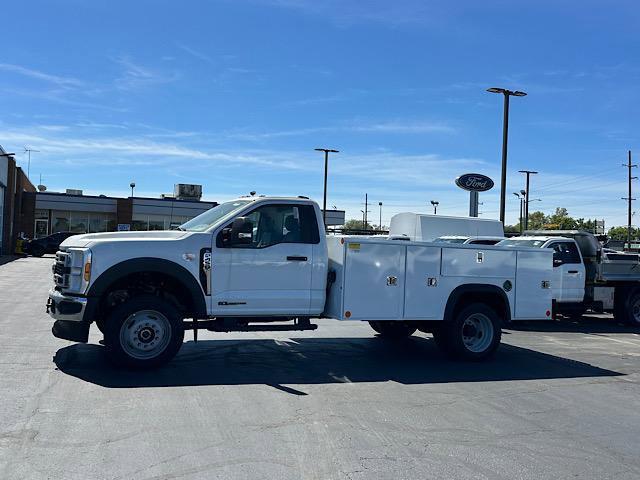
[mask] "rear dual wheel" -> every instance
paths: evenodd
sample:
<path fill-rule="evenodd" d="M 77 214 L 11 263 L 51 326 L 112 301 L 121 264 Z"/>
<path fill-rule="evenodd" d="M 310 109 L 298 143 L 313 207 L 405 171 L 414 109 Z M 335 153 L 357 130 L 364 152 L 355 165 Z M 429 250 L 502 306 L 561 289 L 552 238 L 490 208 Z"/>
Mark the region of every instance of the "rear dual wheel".
<path fill-rule="evenodd" d="M 445 322 L 433 332 L 434 339 L 437 346 L 450 356 L 457 359 L 472 361 L 478 361 L 486 359 L 492 356 L 498 348 L 501 338 L 501 324 L 500 319 L 493 309 L 481 303 L 475 303 L 462 308 L 453 319 Z"/>

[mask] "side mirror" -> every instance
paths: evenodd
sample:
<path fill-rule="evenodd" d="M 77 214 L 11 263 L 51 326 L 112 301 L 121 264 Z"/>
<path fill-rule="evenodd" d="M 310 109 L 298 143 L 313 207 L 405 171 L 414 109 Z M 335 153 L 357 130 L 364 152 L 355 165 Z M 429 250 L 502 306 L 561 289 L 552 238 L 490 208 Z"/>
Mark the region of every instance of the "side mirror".
<path fill-rule="evenodd" d="M 554 259 L 553 260 L 553 266 L 556 267 L 563 265 L 564 262 L 560 259 L 556 259 L 558 258 Z"/>
<path fill-rule="evenodd" d="M 252 243 L 253 239 L 253 222 L 246 217 L 237 217 L 230 226 L 222 230 L 222 240 L 223 246 L 228 247 L 238 245 L 247 245 Z"/>

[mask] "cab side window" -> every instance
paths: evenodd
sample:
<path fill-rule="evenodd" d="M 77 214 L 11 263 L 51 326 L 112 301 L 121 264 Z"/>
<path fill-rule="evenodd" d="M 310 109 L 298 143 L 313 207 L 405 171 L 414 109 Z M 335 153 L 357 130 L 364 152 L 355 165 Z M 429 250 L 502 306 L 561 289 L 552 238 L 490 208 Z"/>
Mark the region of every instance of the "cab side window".
<path fill-rule="evenodd" d="M 562 264 L 580 264 L 581 260 L 576 244 L 572 242 L 557 242 L 551 245 L 551 247 L 554 250 L 553 255 L 554 263 L 556 260 L 560 260 Z"/>
<path fill-rule="evenodd" d="M 285 204 L 277 205 L 272 204 L 259 207 L 244 216 L 252 223 L 253 227 L 250 244 L 234 245 L 233 248 L 248 248 L 259 249 L 282 243 L 294 243 L 315 244 L 319 243 L 319 233 L 314 208 L 310 205 L 289 205 Z"/>

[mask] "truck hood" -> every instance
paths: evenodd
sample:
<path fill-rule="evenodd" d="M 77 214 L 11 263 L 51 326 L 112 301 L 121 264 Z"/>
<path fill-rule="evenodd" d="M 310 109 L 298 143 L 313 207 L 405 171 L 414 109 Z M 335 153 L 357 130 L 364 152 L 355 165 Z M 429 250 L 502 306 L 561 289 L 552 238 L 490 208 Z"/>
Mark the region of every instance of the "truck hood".
<path fill-rule="evenodd" d="M 85 234 L 75 235 L 68 238 L 61 243 L 61 247 L 67 248 L 70 247 L 86 247 L 94 243 L 113 242 L 137 240 L 161 241 L 176 240 L 182 238 L 190 232 L 172 230 L 168 231 L 139 231 L 117 232 L 112 232 Z"/>

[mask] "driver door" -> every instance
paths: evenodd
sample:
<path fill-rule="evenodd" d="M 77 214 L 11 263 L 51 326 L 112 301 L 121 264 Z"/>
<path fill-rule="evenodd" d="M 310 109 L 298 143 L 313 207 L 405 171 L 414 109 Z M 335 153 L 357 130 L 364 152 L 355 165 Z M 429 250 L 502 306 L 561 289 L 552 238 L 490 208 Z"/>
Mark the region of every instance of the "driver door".
<path fill-rule="evenodd" d="M 288 204 L 260 205 L 243 217 L 252 223 L 240 234 L 242 243 L 223 241 L 223 231 L 216 236 L 212 250 L 212 314 L 219 316 L 236 316 L 249 315 L 254 316 L 305 315 L 310 312 L 313 244 L 320 242 L 314 208 L 310 205 Z"/>

